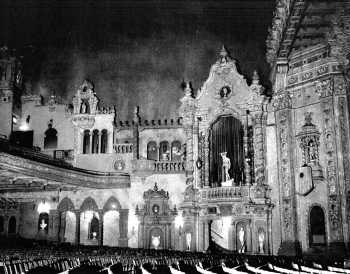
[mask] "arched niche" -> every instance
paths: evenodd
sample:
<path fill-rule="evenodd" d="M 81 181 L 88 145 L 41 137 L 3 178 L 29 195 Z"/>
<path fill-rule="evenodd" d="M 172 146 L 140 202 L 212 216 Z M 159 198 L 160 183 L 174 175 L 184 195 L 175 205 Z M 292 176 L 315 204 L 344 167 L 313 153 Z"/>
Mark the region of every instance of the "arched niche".
<path fill-rule="evenodd" d="M 89 224 L 88 233 L 88 239 L 92 240 L 96 240 L 99 239 L 100 235 L 99 226 L 100 221 L 96 215 L 94 213 L 92 217 L 92 218 Z"/>
<path fill-rule="evenodd" d="M 228 171 L 230 178 L 233 179 L 236 184 L 238 184 L 244 180 L 243 171 L 244 158 L 243 143 L 243 133 L 244 135 L 243 126 L 241 120 L 232 115 L 222 115 L 217 117 L 210 125 L 208 133 L 209 165 L 209 181 L 212 186 L 219 186 L 224 180 L 224 176 L 222 168 L 223 165 L 222 154 L 226 152 L 226 157 L 230 159 L 230 167 Z"/>
<path fill-rule="evenodd" d="M 159 147 L 159 160 L 164 161 L 169 161 L 170 159 L 170 146 L 168 141 L 161 141 Z"/>
<path fill-rule="evenodd" d="M 147 159 L 150 160 L 158 160 L 158 158 L 157 143 L 154 141 L 150 141 L 149 143 L 148 141 L 147 148 Z"/>
<path fill-rule="evenodd" d="M 56 129 L 52 127 L 52 124 L 50 123 L 47 130 L 45 131 L 44 144 L 44 149 L 53 149 L 57 148 L 58 139 L 57 134 L 58 133 Z"/>
<path fill-rule="evenodd" d="M 38 230 L 39 232 L 43 232 L 47 234 L 48 232 L 49 225 L 48 227 L 49 219 L 49 214 L 45 212 L 43 212 L 39 214 L 38 223 Z"/>
<path fill-rule="evenodd" d="M 71 211 L 73 212 L 75 208 L 74 209 L 74 205 L 72 201 L 68 197 L 64 197 L 66 198 L 62 199 L 57 208 L 58 211 L 61 212 Z"/>
<path fill-rule="evenodd" d="M 83 202 L 80 208 L 80 209 L 82 212 L 85 211 L 96 211 L 96 212 L 98 211 L 98 207 L 94 199 L 90 197 L 87 197 Z"/>

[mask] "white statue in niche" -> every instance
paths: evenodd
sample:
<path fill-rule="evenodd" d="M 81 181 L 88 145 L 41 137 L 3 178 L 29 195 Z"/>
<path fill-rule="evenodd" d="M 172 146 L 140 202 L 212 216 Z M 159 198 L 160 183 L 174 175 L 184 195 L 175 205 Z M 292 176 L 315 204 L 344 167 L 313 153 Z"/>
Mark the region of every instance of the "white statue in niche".
<path fill-rule="evenodd" d="M 153 245 L 155 249 L 159 249 L 158 248 L 160 244 L 160 238 L 159 234 L 158 236 L 153 236 L 152 234 L 152 245 Z"/>
<path fill-rule="evenodd" d="M 186 233 L 186 250 L 190 251 L 191 249 L 191 233 Z"/>
<path fill-rule="evenodd" d="M 238 237 L 240 242 L 240 246 L 239 253 L 244 253 L 245 249 L 245 232 L 243 226 L 241 226 L 239 231 L 238 233 Z"/>
<path fill-rule="evenodd" d="M 81 113 L 85 114 L 86 112 L 86 107 L 87 109 L 86 103 L 83 102 L 81 106 Z"/>
<path fill-rule="evenodd" d="M 40 228 L 41 230 L 45 230 L 47 226 L 47 224 L 46 224 L 44 219 L 41 219 Z"/>
<path fill-rule="evenodd" d="M 229 169 L 230 171 L 231 166 L 231 162 L 229 158 L 227 156 L 227 152 L 223 152 L 221 153 L 222 161 L 222 181 L 224 182 L 230 180 Z"/>
<path fill-rule="evenodd" d="M 265 234 L 263 230 L 260 230 L 258 236 L 259 252 L 260 254 L 264 254 L 264 248 Z"/>

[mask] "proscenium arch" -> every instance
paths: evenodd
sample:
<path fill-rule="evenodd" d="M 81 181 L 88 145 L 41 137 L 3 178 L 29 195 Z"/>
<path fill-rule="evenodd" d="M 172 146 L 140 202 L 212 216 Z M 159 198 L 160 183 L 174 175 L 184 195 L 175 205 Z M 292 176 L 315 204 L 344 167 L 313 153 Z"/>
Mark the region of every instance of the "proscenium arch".
<path fill-rule="evenodd" d="M 74 205 L 70 198 L 66 197 L 63 199 L 62 199 L 57 208 L 58 211 L 61 212 L 72 211 L 72 213 L 75 209 Z"/>
<path fill-rule="evenodd" d="M 120 211 L 118 210 L 122 209 L 121 205 L 117 198 L 113 197 L 115 196 L 110 196 L 112 197 L 109 197 L 105 204 L 104 203 L 103 210 L 105 212 L 111 210 L 115 210 Z"/>
<path fill-rule="evenodd" d="M 90 197 L 87 197 L 83 202 L 80 208 L 80 209 L 82 212 L 85 211 L 98 211 L 98 207 L 94 199 Z"/>

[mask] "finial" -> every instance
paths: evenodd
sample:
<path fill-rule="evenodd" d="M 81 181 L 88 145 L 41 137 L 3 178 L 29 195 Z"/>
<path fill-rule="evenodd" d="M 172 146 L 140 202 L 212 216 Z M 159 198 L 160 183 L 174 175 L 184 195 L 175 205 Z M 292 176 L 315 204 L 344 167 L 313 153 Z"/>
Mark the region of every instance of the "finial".
<path fill-rule="evenodd" d="M 229 53 L 224 45 L 223 45 L 221 50 L 220 53 L 220 61 L 221 63 L 225 63 L 231 59 L 229 55 Z"/>
<path fill-rule="evenodd" d="M 255 84 L 259 84 L 260 77 L 259 76 L 257 70 L 254 70 L 252 78 L 252 83 Z"/>
<path fill-rule="evenodd" d="M 136 106 L 134 109 L 134 122 L 139 122 L 140 118 L 139 113 L 139 106 Z"/>
<path fill-rule="evenodd" d="M 186 85 L 184 91 L 185 91 L 185 95 L 188 96 L 192 96 L 192 91 L 191 82 L 186 82 Z"/>
<path fill-rule="evenodd" d="M 155 181 L 154 190 L 154 191 L 158 191 L 158 187 L 156 182 Z"/>

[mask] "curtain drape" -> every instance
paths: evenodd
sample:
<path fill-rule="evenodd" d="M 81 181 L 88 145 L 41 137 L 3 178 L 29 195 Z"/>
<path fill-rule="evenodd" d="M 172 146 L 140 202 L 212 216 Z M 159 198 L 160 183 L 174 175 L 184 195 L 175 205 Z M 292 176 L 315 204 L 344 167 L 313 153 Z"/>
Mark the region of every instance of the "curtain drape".
<path fill-rule="evenodd" d="M 243 178 L 243 161 L 244 157 L 243 150 L 243 128 L 240 121 L 232 116 L 220 116 L 212 125 L 210 131 L 209 148 L 210 146 L 210 155 L 209 159 L 210 163 L 210 181 L 211 185 L 220 185 L 222 178 L 222 161 L 221 152 L 227 152 L 227 156 L 231 162 L 231 167 L 229 171 L 230 177 L 234 179 L 235 183 L 238 184 Z"/>

